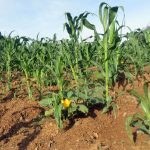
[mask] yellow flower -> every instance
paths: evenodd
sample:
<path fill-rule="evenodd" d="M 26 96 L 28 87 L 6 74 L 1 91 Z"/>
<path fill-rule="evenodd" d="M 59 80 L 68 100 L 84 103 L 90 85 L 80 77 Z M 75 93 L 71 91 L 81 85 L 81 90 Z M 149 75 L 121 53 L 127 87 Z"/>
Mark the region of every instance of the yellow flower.
<path fill-rule="evenodd" d="M 71 100 L 67 99 L 63 100 L 61 100 L 61 102 L 64 108 L 68 108 L 70 106 L 71 102 Z"/>

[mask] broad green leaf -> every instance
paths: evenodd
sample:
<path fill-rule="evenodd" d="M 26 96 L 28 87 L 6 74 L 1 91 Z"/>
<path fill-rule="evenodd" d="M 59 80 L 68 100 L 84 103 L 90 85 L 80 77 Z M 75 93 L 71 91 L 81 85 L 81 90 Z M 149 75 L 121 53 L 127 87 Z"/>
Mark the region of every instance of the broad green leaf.
<path fill-rule="evenodd" d="M 69 23 L 65 23 L 64 26 L 64 28 L 66 28 L 68 33 L 69 33 L 70 36 L 72 33 L 72 31 L 69 25 L 67 24 Z"/>
<path fill-rule="evenodd" d="M 51 116 L 54 112 L 54 110 L 52 109 L 48 109 L 50 110 L 46 110 L 44 115 L 47 117 Z"/>
<path fill-rule="evenodd" d="M 56 104 L 54 108 L 54 114 L 58 127 L 61 128 L 63 127 L 63 123 L 61 118 L 62 116 L 62 105 L 61 104 L 59 105 Z"/>
<path fill-rule="evenodd" d="M 50 106 L 52 104 L 53 98 L 44 98 L 46 99 L 42 99 L 39 103 L 40 105 L 45 106 Z"/>
<path fill-rule="evenodd" d="M 99 7 L 99 15 L 100 21 L 103 25 L 103 7 L 107 6 L 108 7 L 109 7 L 107 3 L 103 2 L 102 2 Z"/>
<path fill-rule="evenodd" d="M 87 106 L 81 104 L 79 105 L 78 106 L 78 110 L 83 113 L 85 114 L 89 113 L 87 112 L 89 111 Z"/>
<path fill-rule="evenodd" d="M 71 98 L 71 97 L 73 94 L 72 90 L 71 92 L 70 90 L 67 94 L 67 98 Z"/>
<path fill-rule="evenodd" d="M 110 44 L 114 44 L 112 43 L 116 44 L 114 43 L 115 41 L 116 36 L 117 32 L 116 30 L 115 32 L 115 22 L 114 20 L 110 26 L 109 31 L 109 39 L 108 40 Z"/>
<path fill-rule="evenodd" d="M 78 94 L 79 98 L 84 99 L 82 100 L 86 100 L 88 98 L 86 94 L 84 93 L 79 92 Z"/>
<path fill-rule="evenodd" d="M 64 14 L 68 17 L 67 18 L 69 23 L 69 25 L 71 28 L 72 30 L 74 23 L 73 25 L 73 20 L 71 14 L 67 12 L 67 13 Z"/>
<path fill-rule="evenodd" d="M 83 21 L 82 21 L 84 26 L 91 30 L 95 30 L 94 31 L 96 30 L 95 25 L 91 24 L 87 19 L 83 19 Z"/>
<path fill-rule="evenodd" d="M 109 15 L 109 10 L 108 6 L 105 6 L 103 12 L 103 23 L 104 31 L 105 33 L 108 29 L 108 22 L 109 18 L 108 13 Z"/>
<path fill-rule="evenodd" d="M 116 16 L 118 11 L 118 7 L 112 7 L 111 9 L 110 7 L 109 16 L 109 27 L 111 24 L 114 20 Z"/>

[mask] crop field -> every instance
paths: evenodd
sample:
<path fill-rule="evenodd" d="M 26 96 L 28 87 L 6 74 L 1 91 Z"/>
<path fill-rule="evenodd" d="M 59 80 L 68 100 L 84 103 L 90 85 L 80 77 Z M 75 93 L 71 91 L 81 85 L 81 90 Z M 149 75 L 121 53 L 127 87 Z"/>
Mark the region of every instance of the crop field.
<path fill-rule="evenodd" d="M 150 82 L 150 28 L 140 29 L 132 31 L 125 24 L 124 7 L 112 7 L 105 3 L 101 3 L 99 7 L 98 17 L 103 28 L 103 33 L 98 33 L 95 25 L 87 19 L 92 13 L 85 12 L 77 16 L 72 16 L 69 12 L 65 13 L 66 21 L 64 24 L 64 30 L 69 34 L 69 39 L 58 40 L 56 35 L 51 38 L 38 38 L 34 39 L 25 37 L 16 36 L 12 36 L 13 32 L 8 35 L 0 35 L 0 150 L 76 150 L 122 150 L 149 150 L 150 148 Z M 93 35 L 83 40 L 81 36 L 83 28 L 87 28 L 93 31 Z M 117 20 L 118 12 L 122 12 L 122 20 Z M 128 34 L 123 32 L 124 28 L 128 28 Z"/>

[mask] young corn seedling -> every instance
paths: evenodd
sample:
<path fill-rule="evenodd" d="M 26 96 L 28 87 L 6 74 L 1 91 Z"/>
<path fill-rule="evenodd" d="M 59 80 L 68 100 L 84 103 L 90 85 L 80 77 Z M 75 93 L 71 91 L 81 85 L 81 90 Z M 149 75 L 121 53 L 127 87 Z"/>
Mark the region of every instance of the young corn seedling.
<path fill-rule="evenodd" d="M 144 35 L 146 40 L 146 42 L 150 47 L 150 28 L 148 28 L 148 29 L 144 31 Z"/>
<path fill-rule="evenodd" d="M 32 92 L 30 78 L 30 63 L 31 59 L 30 61 L 24 60 L 22 60 L 21 65 L 25 75 L 25 77 L 27 88 L 29 99 L 30 99 L 34 98 L 32 96 Z"/>
<path fill-rule="evenodd" d="M 4 43 L 2 44 L 4 44 L 3 55 L 3 59 L 5 63 L 6 74 L 7 82 L 7 90 L 9 91 L 12 87 L 11 88 L 12 74 L 12 64 L 13 56 L 15 49 L 15 39 L 11 38 L 9 34 L 9 37 L 4 39 Z"/>
<path fill-rule="evenodd" d="M 132 127 L 137 127 L 136 134 L 137 132 L 137 131 L 141 131 L 149 135 L 150 135 L 150 93 L 148 89 L 148 86 L 149 82 L 146 82 L 144 85 L 144 95 L 141 95 L 137 92 L 133 90 L 129 91 L 131 95 L 135 96 L 137 99 L 137 100 L 143 111 L 143 114 L 140 114 L 138 113 L 131 116 L 126 119 L 126 130 L 128 134 L 130 139 L 135 141 L 134 137 L 132 133 Z"/>
<path fill-rule="evenodd" d="M 78 75 L 80 70 L 79 69 L 79 63 L 81 60 L 80 61 L 81 55 L 80 52 L 81 54 L 79 47 L 79 38 L 83 28 L 82 20 L 86 18 L 87 18 L 87 16 L 91 13 L 85 12 L 83 13 L 78 16 L 76 16 L 73 18 L 70 13 L 65 13 L 66 17 L 67 17 L 67 21 L 64 25 L 64 29 L 66 29 L 70 37 L 71 41 L 68 43 L 64 43 L 65 47 L 69 47 L 68 49 L 70 53 L 64 49 L 65 53 L 65 55 L 67 58 L 68 61 L 69 59 L 69 64 L 71 68 L 72 73 L 75 80 L 76 84 L 78 84 L 77 81 L 78 83 L 77 79 L 78 81 Z"/>
<path fill-rule="evenodd" d="M 56 80 L 59 91 L 59 93 L 61 97 L 62 99 L 63 97 L 63 91 L 64 77 L 64 73 L 63 75 L 64 71 L 63 73 L 64 69 L 64 63 L 62 59 L 62 56 L 60 55 L 58 55 L 55 61 L 55 63 L 53 67 L 54 68 L 52 68 L 48 66 L 46 66 L 50 69 Z"/>
<path fill-rule="evenodd" d="M 76 63 L 75 58 L 78 56 L 74 56 L 70 49 L 74 48 L 73 47 L 69 45 L 70 44 L 65 41 L 63 42 L 62 43 L 62 52 L 64 56 L 65 60 L 65 64 L 66 64 L 70 67 L 71 71 L 72 74 L 76 84 L 77 87 L 78 85 L 78 71 L 79 69 L 77 64 L 76 66 Z"/>
<path fill-rule="evenodd" d="M 34 75 L 36 79 L 36 82 L 38 86 L 39 98 L 43 97 L 42 96 L 42 88 L 43 84 L 44 74 L 43 68 L 40 68 L 40 67 L 34 71 Z"/>
<path fill-rule="evenodd" d="M 124 44 L 124 53 L 125 53 L 123 57 L 126 57 L 126 62 L 127 62 L 131 73 L 135 75 L 133 76 L 137 76 L 136 77 L 140 74 L 142 75 L 144 71 L 144 66 L 145 66 L 149 65 L 149 61 L 148 56 L 150 52 L 149 50 L 149 46 L 146 44 L 146 40 L 144 34 L 145 33 L 141 30 L 137 30 L 133 32 L 131 32 L 126 35 L 127 39 Z M 132 69 L 131 67 L 132 65 Z"/>
<path fill-rule="evenodd" d="M 23 47 L 22 47 L 21 51 L 18 55 L 18 59 L 20 64 L 20 67 L 23 72 L 25 76 L 25 80 L 27 88 L 28 95 L 29 99 L 33 99 L 31 85 L 31 75 L 33 72 L 32 66 L 34 66 L 33 62 L 34 58 L 28 48 L 29 48 L 28 45 L 29 47 L 28 43 L 24 43 Z"/>

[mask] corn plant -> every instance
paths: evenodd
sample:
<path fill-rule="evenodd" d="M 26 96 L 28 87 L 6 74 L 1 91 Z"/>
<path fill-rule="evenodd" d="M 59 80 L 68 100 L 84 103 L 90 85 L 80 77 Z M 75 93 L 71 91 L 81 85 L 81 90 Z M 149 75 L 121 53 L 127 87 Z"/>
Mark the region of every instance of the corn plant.
<path fill-rule="evenodd" d="M 150 47 L 150 28 L 147 28 L 144 32 L 144 36 L 146 40 L 146 45 L 147 43 Z"/>
<path fill-rule="evenodd" d="M 146 44 L 146 40 L 144 35 L 144 31 L 143 31 L 139 29 L 133 32 L 131 32 L 126 35 L 127 39 L 124 44 L 123 48 L 123 55 L 124 59 L 128 65 L 130 67 L 130 66 L 134 66 L 132 70 L 130 69 L 130 72 L 134 73 L 135 76 L 139 76 L 137 75 L 144 73 L 144 66 L 150 65 L 149 64 L 149 57 L 148 57 L 150 53 L 149 49 L 149 45 Z"/>
<path fill-rule="evenodd" d="M 7 84 L 7 90 L 9 90 L 13 87 L 11 86 L 12 78 L 12 71 L 16 64 L 16 59 L 14 59 L 15 51 L 17 50 L 19 42 L 18 44 L 18 41 L 19 37 L 17 36 L 13 38 L 11 36 L 11 32 L 8 37 L 9 38 L 4 37 L 2 40 L 2 45 L 3 45 L 2 49 L 3 49 L 2 53 L 2 57 L 1 55 L 4 64 L 6 65 L 4 66 L 3 67 L 6 72 Z"/>
<path fill-rule="evenodd" d="M 131 116 L 126 119 L 126 129 L 129 136 L 131 140 L 135 140 L 133 139 L 132 128 L 133 127 L 137 127 L 136 133 L 137 131 L 141 131 L 149 135 L 150 135 L 150 92 L 148 90 L 148 86 L 149 82 L 146 82 L 144 85 L 144 95 L 140 95 L 138 92 L 134 91 L 135 90 L 130 91 L 130 94 L 136 97 L 138 102 L 142 109 L 143 110 L 143 114 L 140 114 L 138 113 Z"/>
<path fill-rule="evenodd" d="M 71 39 L 75 42 L 77 42 L 79 39 L 80 34 L 83 28 L 82 21 L 84 19 L 90 14 L 89 12 L 85 12 L 79 15 L 80 16 L 75 16 L 73 19 L 72 15 L 68 12 L 66 14 L 65 12 L 66 19 L 67 17 L 67 21 L 68 22 L 64 23 L 64 29 L 66 29 Z"/>
<path fill-rule="evenodd" d="M 29 99 L 33 99 L 32 95 L 31 80 L 32 69 L 32 65 L 34 65 L 33 62 L 34 58 L 31 54 L 29 49 L 28 48 L 28 39 L 25 38 L 23 42 L 24 42 L 24 46 L 22 47 L 21 51 L 18 55 L 18 59 L 20 64 L 20 67 L 24 74 L 25 78 L 26 86 L 27 86 L 27 90 L 29 98 Z"/>
<path fill-rule="evenodd" d="M 62 50 L 64 57 L 66 61 L 66 65 L 67 65 L 69 66 L 66 66 L 70 68 L 74 79 L 76 83 L 77 86 L 78 83 L 78 66 L 75 61 L 75 57 L 77 56 L 74 56 L 70 49 L 72 49 L 72 46 L 68 44 L 65 40 L 62 44 Z"/>
<path fill-rule="evenodd" d="M 74 78 L 76 82 L 77 85 L 78 83 L 78 77 L 80 70 L 79 66 L 82 58 L 81 58 L 82 56 L 80 48 L 79 39 L 81 33 L 83 28 L 83 25 L 82 20 L 86 18 L 90 14 L 89 12 L 85 12 L 79 15 L 80 16 L 76 16 L 73 18 L 71 14 L 67 12 L 66 14 L 65 12 L 66 18 L 67 16 L 67 21 L 64 25 L 64 29 L 66 29 L 71 39 L 71 41 L 69 42 L 63 42 L 64 47 L 63 50 L 64 53 L 66 58 L 69 62 L 70 67 Z M 67 49 L 69 50 L 66 50 Z"/>
<path fill-rule="evenodd" d="M 44 72 L 43 68 L 40 67 L 34 71 L 34 77 L 36 78 L 36 82 L 38 86 L 39 96 L 41 99 L 42 95 L 42 88 L 44 76 Z"/>
<path fill-rule="evenodd" d="M 104 52 L 104 62 L 105 80 L 105 97 L 107 106 L 106 108 L 106 112 L 110 106 L 111 102 L 111 99 L 109 95 L 109 75 L 111 72 L 111 67 L 109 67 L 110 59 L 112 51 L 115 51 L 116 53 L 116 57 L 115 62 L 116 66 L 118 65 L 119 57 L 119 50 L 118 46 L 121 40 L 119 35 L 119 31 L 121 27 L 121 26 L 118 27 L 117 15 L 119 8 L 123 10 L 123 7 L 117 7 L 119 6 L 113 7 L 110 6 L 106 3 L 101 3 L 99 7 L 99 15 L 100 21 L 103 27 L 103 32 L 104 30 L 102 41 L 99 36 L 99 35 L 96 30 L 95 26 L 85 19 L 83 19 L 83 24 L 88 28 L 94 31 L 95 36 L 102 47 L 102 48 Z"/>

